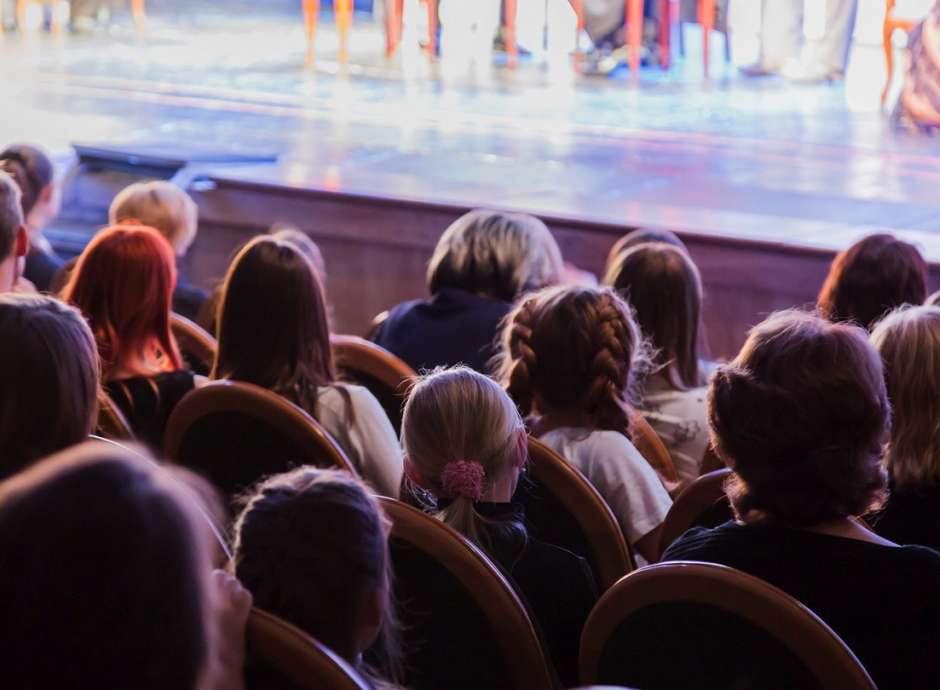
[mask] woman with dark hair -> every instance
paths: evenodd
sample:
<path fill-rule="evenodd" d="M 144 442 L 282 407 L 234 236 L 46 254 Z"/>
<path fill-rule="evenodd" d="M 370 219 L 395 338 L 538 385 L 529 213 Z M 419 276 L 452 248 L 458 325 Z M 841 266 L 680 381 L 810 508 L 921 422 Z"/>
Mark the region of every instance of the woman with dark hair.
<path fill-rule="evenodd" d="M 714 529 L 694 528 L 667 549 L 663 560 L 706 561 L 730 566 L 761 578 L 789 593 L 819 615 L 852 648 L 881 690 L 936 687 L 940 666 L 935 650 L 940 639 L 940 554 L 919 546 L 899 546 L 877 535 L 854 518 L 880 506 L 885 496 L 885 474 L 881 462 L 882 447 L 889 433 L 890 410 L 880 359 L 860 327 L 831 323 L 807 313 L 788 311 L 775 314 L 753 329 L 737 358 L 714 375 L 709 388 L 709 419 L 715 451 L 734 473 L 726 488 L 737 519 Z"/>
<path fill-rule="evenodd" d="M 170 326 L 171 303 L 176 279 L 175 254 L 167 241 L 156 229 L 137 225 L 118 225 L 102 230 L 93 238 L 81 255 L 62 296 L 82 311 L 89 323 L 97 341 L 106 391 L 127 419 L 137 438 L 156 450 L 162 448 L 163 433 L 170 414 L 177 403 L 195 384 L 195 375 L 183 367 L 181 356 Z"/>
<path fill-rule="evenodd" d="M 531 216 L 474 209 L 447 227 L 440 239 L 428 266 L 427 283 L 431 298 L 406 302 L 392 308 L 374 336 L 375 342 L 393 353 L 419 372 L 441 366 L 464 364 L 478 371 L 485 371 L 495 351 L 494 344 L 500 322 L 508 313 L 517 297 L 528 291 L 555 284 L 561 280 L 564 268 L 559 248 L 545 224 Z"/>
<path fill-rule="evenodd" d="M 864 238 L 836 256 L 817 299 L 820 314 L 831 321 L 853 322 L 869 330 L 889 311 L 905 304 L 922 304 L 927 296 L 927 265 L 917 248 L 888 234 L 875 234 Z"/>
<path fill-rule="evenodd" d="M 888 394 L 892 405 L 891 437 L 887 447 L 885 461 L 891 485 L 890 497 L 884 510 L 872 519 L 875 531 L 884 537 L 901 544 L 919 544 L 940 550 L 940 306 L 913 306 L 895 310 L 882 319 L 872 332 L 871 341 L 882 357 Z"/>
<path fill-rule="evenodd" d="M 98 356 L 94 337 L 78 310 L 50 297 L 26 294 L 0 293 L 0 360 L 6 363 L 3 377 L 4 395 L 0 397 L 0 480 L 12 475 L 40 458 L 85 440 L 95 427 L 98 412 L 99 370 Z"/>
<path fill-rule="evenodd" d="M 706 404 L 705 367 L 699 356 L 699 338 L 702 286 L 698 270 L 685 251 L 664 243 L 642 243 L 622 252 L 609 268 L 604 283 L 614 288 L 633 309 L 640 329 L 654 348 L 653 370 L 645 379 L 640 407 L 644 416 L 668 448 L 682 483 L 688 483 L 699 476 L 708 445 Z"/>
<path fill-rule="evenodd" d="M 248 243 L 236 256 L 225 279 L 217 323 L 218 352 L 211 378 L 243 381 L 267 388 L 306 410 L 335 438 L 356 468 L 382 495 L 397 497 L 402 474 L 402 456 L 396 435 L 381 405 L 365 387 L 338 383 L 333 359 L 326 306 L 321 283 L 309 261 L 294 244 L 267 236 L 260 236 Z"/>
<path fill-rule="evenodd" d="M 55 274 L 63 267 L 63 262 L 56 254 L 51 245 L 43 235 L 43 229 L 56 218 L 60 210 L 61 198 L 59 186 L 55 179 L 53 166 L 47 155 L 39 148 L 24 144 L 10 145 L 0 152 L 0 169 L 11 175 L 22 192 L 21 201 L 23 214 L 29 234 L 30 247 L 25 266 L 24 276 L 40 291 L 49 291 Z"/>
<path fill-rule="evenodd" d="M 391 688 L 400 671 L 388 544 L 389 523 L 380 505 L 365 485 L 345 472 L 305 467 L 261 481 L 246 498 L 246 506 L 235 524 L 233 566 L 236 576 L 253 595 L 256 606 L 290 622 L 330 648 L 374 682 L 377 688 Z M 262 690 L 280 687 L 284 684 L 248 664 L 248 687 Z M 362 660 L 363 653 L 378 641 L 379 668 L 373 669 Z"/>
<path fill-rule="evenodd" d="M 89 442 L 44 460 L 0 485 L 0 643 L 3 654 L 3 685 L 10 688 L 94 688 L 98 690 L 236 690 L 241 687 L 244 628 L 252 600 L 231 576 L 212 572 L 209 557 L 210 532 L 193 495 L 166 470 L 133 451 L 110 444 Z"/>

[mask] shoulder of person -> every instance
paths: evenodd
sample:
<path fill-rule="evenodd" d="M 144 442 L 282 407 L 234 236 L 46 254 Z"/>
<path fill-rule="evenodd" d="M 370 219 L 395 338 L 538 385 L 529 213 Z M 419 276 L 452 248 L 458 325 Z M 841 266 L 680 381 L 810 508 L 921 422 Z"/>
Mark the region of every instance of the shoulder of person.
<path fill-rule="evenodd" d="M 340 405 L 345 403 L 344 394 L 348 395 L 349 401 L 358 414 L 359 410 L 381 409 L 381 406 L 374 394 L 367 388 L 358 384 L 338 382 L 331 385 L 321 387 L 318 392 L 318 402 L 322 405 Z"/>
<path fill-rule="evenodd" d="M 685 532 L 664 551 L 661 561 L 678 560 L 699 560 L 695 557 L 702 551 L 707 549 L 718 542 L 723 542 L 725 538 L 746 528 L 733 521 L 730 521 L 713 528 L 701 527 L 692 527 Z"/>

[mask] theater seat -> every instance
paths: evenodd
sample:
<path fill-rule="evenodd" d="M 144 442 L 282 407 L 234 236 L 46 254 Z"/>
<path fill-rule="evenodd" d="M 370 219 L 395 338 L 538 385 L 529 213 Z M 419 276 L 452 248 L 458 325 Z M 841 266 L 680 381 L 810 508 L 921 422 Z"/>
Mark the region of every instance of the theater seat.
<path fill-rule="evenodd" d="M 122 412 L 107 394 L 102 391 L 99 395 L 99 405 L 98 418 L 95 431 L 96 434 L 110 440 L 134 440 L 134 435 L 130 426 Z"/>
<path fill-rule="evenodd" d="M 724 489 L 724 485 L 732 471 L 726 468 L 713 471 L 698 478 L 686 487 L 675 500 L 664 520 L 660 535 L 659 556 L 675 541 L 691 527 L 715 527 L 733 518 L 733 513 Z"/>
<path fill-rule="evenodd" d="M 582 684 L 617 684 L 649 689 L 713 690 L 717 688 L 751 688 L 763 690 L 829 690 L 876 690 L 873 681 L 845 643 L 816 615 L 786 593 L 757 578 L 721 565 L 685 562 L 673 562 L 646 567 L 623 578 L 601 598 L 590 615 L 582 635 L 580 657 Z"/>
<path fill-rule="evenodd" d="M 218 348 L 215 338 L 201 327 L 189 319 L 173 312 L 170 319 L 170 326 L 187 366 L 195 373 L 207 376 L 213 367 Z"/>
<path fill-rule="evenodd" d="M 248 488 L 262 477 L 306 464 L 344 469 L 355 474 L 353 467 L 343 451 L 323 428 L 306 412 L 282 397 L 263 388 L 242 382 L 214 381 L 189 393 L 177 404 L 168 422 L 164 442 L 164 449 L 169 459 L 204 475 L 231 497 Z"/>

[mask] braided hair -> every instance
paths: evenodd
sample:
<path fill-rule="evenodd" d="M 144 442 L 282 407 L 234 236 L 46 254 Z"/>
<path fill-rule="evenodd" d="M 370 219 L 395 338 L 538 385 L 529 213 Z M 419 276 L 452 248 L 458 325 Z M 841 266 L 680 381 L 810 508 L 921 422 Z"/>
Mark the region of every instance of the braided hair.
<path fill-rule="evenodd" d="M 611 289 L 562 287 L 542 290 L 525 298 L 508 316 L 504 327 L 501 351 L 496 360 L 497 376 L 524 415 L 576 408 L 584 411 L 595 429 L 616 431 L 629 435 L 632 404 L 636 402 L 636 387 L 649 363 L 648 348 L 633 317 L 630 307 Z M 536 410 L 536 397 L 545 409 Z"/>

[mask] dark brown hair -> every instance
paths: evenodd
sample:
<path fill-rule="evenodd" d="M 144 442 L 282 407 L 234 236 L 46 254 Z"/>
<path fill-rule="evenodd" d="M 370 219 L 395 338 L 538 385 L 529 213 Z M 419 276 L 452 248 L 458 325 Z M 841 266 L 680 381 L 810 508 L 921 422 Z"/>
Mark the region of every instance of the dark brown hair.
<path fill-rule="evenodd" d="M 618 431 L 628 436 L 637 377 L 647 362 L 647 348 L 628 306 L 613 290 L 606 288 L 557 287 L 542 290 L 523 300 L 508 316 L 503 331 L 497 376 L 525 417 L 533 411 L 536 396 L 548 408 L 555 410 L 579 408 L 592 420 L 594 429 Z"/>
<path fill-rule="evenodd" d="M 9 293 L 0 295 L 0 360 L 5 363 L 3 377 L 4 395 L 0 397 L 0 479 L 10 476 L 42 457 L 82 441 L 93 431 L 98 411 L 99 375 L 98 355 L 93 335 L 78 310 L 50 297 Z"/>
<path fill-rule="evenodd" d="M 111 444 L 91 442 L 49 458 L 0 485 L 0 644 L 3 650 L 3 684 L 11 688 L 95 688 L 101 690 L 194 690 L 205 669 L 210 649 L 208 578 L 210 569 L 207 551 L 209 536 L 188 493 L 154 463 Z"/>
<path fill-rule="evenodd" d="M 218 352 L 212 374 L 213 379 L 224 378 L 252 383 L 276 392 L 315 415 L 319 387 L 333 385 L 337 378 L 330 344 L 326 305 L 320 281 L 306 257 L 291 243 L 268 236 L 259 236 L 248 243 L 236 256 L 225 279 L 217 323 Z"/>
<path fill-rule="evenodd" d="M 709 418 L 713 444 L 718 454 L 736 472 L 726 491 L 740 517 L 763 514 L 771 519 L 795 527 L 811 526 L 834 519 L 863 514 L 878 506 L 884 499 L 885 475 L 881 462 L 883 444 L 887 439 L 890 412 L 880 358 L 859 327 L 831 323 L 811 314 L 793 310 L 776 313 L 752 329 L 737 359 L 713 374 L 708 395 Z"/>
<path fill-rule="evenodd" d="M 274 476 L 259 483 L 246 498 L 246 505 L 235 526 L 234 568 L 236 576 L 253 595 L 255 605 L 289 621 L 337 652 L 351 663 L 357 664 L 356 623 L 370 594 L 375 591 L 384 591 L 386 615 L 380 639 L 382 675 L 394 681 L 400 670 L 391 585 L 391 568 L 388 547 L 389 523 L 377 501 L 360 481 L 344 472 L 303 467 L 288 473 Z"/>
<path fill-rule="evenodd" d="M 864 238 L 836 256 L 817 299 L 820 314 L 831 321 L 850 321 L 870 330 L 878 319 L 892 309 L 905 304 L 921 305 L 927 297 L 927 264 L 915 246 L 887 234 L 875 234 Z"/>
<path fill-rule="evenodd" d="M 614 262 L 625 252 L 639 245 L 651 243 L 661 243 L 670 245 L 688 253 L 686 245 L 674 232 L 663 229 L 639 228 L 623 236 L 616 241 L 609 251 L 605 265 L 605 274 L 609 271 Z"/>
<path fill-rule="evenodd" d="M 643 243 L 623 252 L 610 267 L 603 282 L 613 287 L 632 307 L 641 330 L 655 348 L 653 361 L 663 372 L 672 387 L 678 390 L 685 390 L 703 385 L 699 359 L 699 332 L 702 295 L 702 283 L 697 268 L 684 251 L 663 243 Z"/>
<path fill-rule="evenodd" d="M 39 201 L 44 188 L 54 181 L 54 170 L 51 162 L 46 154 L 38 148 L 27 144 L 10 145 L 0 153 L 0 169 L 11 175 L 21 191 L 21 204 L 24 217 L 28 215 Z"/>

